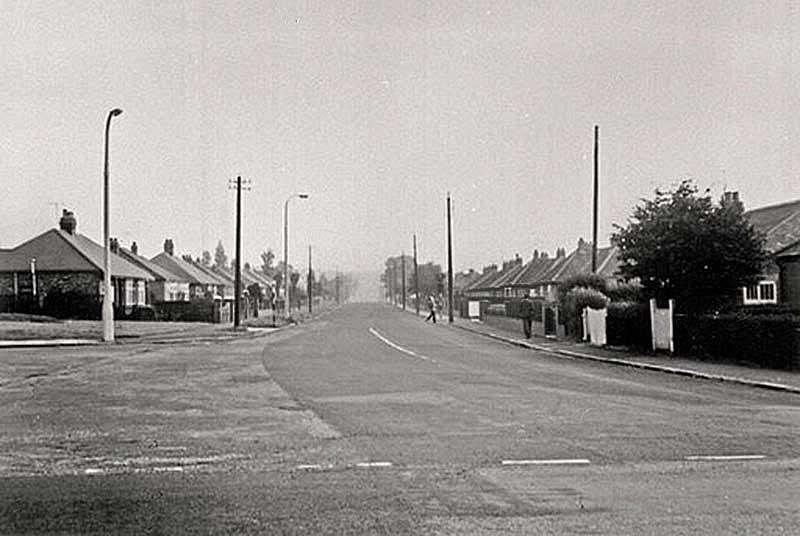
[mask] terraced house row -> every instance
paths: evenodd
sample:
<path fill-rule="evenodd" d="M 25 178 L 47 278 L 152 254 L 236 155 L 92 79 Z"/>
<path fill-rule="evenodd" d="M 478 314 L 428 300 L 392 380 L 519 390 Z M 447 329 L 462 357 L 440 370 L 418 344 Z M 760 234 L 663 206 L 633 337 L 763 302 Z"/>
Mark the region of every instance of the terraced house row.
<path fill-rule="evenodd" d="M 12 249 L 0 249 L 0 312 L 36 312 L 58 317 L 94 318 L 99 315 L 103 294 L 104 247 L 77 231 L 77 219 L 71 211 L 64 210 L 57 228 L 50 229 Z M 180 257 L 175 254 L 173 241 L 166 238 L 162 252 L 150 259 L 140 255 L 135 241 L 126 249 L 111 238 L 111 271 L 113 302 L 119 318 L 156 305 L 172 319 L 195 319 L 225 321 L 229 318 L 234 298 L 234 275 L 230 269 L 205 266 L 188 256 Z M 273 283 L 264 275 L 246 267 L 242 272 L 243 299 L 247 304 L 243 311 L 256 310 L 269 299 Z"/>

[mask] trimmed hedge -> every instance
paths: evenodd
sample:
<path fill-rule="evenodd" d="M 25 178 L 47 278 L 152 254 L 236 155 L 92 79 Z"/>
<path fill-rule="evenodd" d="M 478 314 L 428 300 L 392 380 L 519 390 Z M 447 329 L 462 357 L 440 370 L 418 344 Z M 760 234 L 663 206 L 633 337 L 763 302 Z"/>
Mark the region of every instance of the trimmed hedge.
<path fill-rule="evenodd" d="M 197 322 L 214 322 L 214 301 L 210 299 L 199 299 L 190 301 L 161 302 L 157 302 L 152 305 L 156 313 L 159 320 L 170 321 Z"/>
<path fill-rule="evenodd" d="M 675 315 L 675 340 L 676 352 L 702 358 L 755 364 L 763 367 L 785 369 L 800 369 L 800 321 L 793 315 L 761 315 L 728 314 L 696 316 Z"/>
<path fill-rule="evenodd" d="M 618 303 L 610 303 L 607 308 L 606 326 L 607 330 L 607 341 L 609 345 L 618 346 L 627 346 L 649 351 L 652 345 L 649 307 L 647 304 L 632 302 L 622 302 Z"/>

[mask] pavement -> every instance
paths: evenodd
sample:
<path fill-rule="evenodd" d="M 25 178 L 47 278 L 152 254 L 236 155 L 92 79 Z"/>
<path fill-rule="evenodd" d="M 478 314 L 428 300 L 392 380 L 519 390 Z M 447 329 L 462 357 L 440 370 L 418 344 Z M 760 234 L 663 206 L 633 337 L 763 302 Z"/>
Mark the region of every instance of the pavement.
<path fill-rule="evenodd" d="M 800 371 L 793 371 L 752 367 L 733 363 L 705 361 L 660 353 L 648 354 L 639 353 L 623 348 L 596 347 L 590 344 L 568 340 L 559 340 L 535 336 L 528 340 L 521 336 L 522 324 L 515 330 L 454 316 L 453 327 L 528 349 L 542 351 L 572 359 L 585 359 L 604 363 L 692 377 L 700 379 L 725 382 L 800 394 Z M 446 316 L 442 315 L 444 320 L 440 319 L 439 324 L 447 324 Z M 406 309 L 410 314 L 415 314 L 414 310 Z M 419 316 L 427 316 L 425 312 L 421 311 Z"/>

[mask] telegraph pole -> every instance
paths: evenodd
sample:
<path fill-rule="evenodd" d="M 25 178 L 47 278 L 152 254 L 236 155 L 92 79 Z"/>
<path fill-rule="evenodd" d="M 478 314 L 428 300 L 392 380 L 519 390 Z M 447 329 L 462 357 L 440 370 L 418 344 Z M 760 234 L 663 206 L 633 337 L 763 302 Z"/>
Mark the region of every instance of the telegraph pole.
<path fill-rule="evenodd" d="M 416 233 L 413 236 L 413 244 L 414 266 L 414 277 L 415 299 L 415 310 L 417 315 L 419 315 L 419 288 L 418 269 L 417 252 Z"/>
<path fill-rule="evenodd" d="M 404 250 L 401 254 L 401 278 L 402 300 L 402 307 L 404 311 L 406 308 L 406 278 L 405 261 Z"/>
<path fill-rule="evenodd" d="M 448 191 L 447 198 L 447 219 L 448 269 L 448 319 L 449 323 L 453 323 L 453 278 L 452 255 L 452 247 L 451 202 L 450 194 Z"/>
<path fill-rule="evenodd" d="M 597 265 L 597 256 L 598 212 L 599 176 L 598 154 L 599 150 L 599 126 L 595 125 L 594 130 L 594 182 L 593 205 L 593 227 L 592 250 L 592 274 L 596 273 Z"/>
<path fill-rule="evenodd" d="M 235 188 L 237 193 L 236 196 L 236 227 L 235 250 L 235 277 L 234 300 L 234 327 L 240 327 L 242 286 L 241 275 L 241 193 L 243 185 L 241 176 L 237 176 L 236 180 L 230 182 L 230 188 Z M 246 183 L 244 189 L 249 189 Z"/>
<path fill-rule="evenodd" d="M 312 286 L 312 255 L 311 245 L 308 246 L 308 268 L 307 285 L 308 307 L 308 311 L 310 315 L 312 312 L 312 303 L 313 299 Z"/>

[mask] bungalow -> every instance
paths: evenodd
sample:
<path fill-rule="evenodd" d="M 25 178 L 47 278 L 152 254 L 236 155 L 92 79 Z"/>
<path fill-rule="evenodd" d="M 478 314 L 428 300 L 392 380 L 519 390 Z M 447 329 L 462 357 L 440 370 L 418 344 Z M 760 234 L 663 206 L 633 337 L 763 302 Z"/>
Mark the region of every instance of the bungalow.
<path fill-rule="evenodd" d="M 132 243 L 130 249 L 123 248 L 119 246 L 117 239 L 112 239 L 111 244 L 112 251 L 150 274 L 154 280 L 147 285 L 147 299 L 150 304 L 162 302 L 188 301 L 190 296 L 190 285 L 189 281 L 140 255 L 138 251 L 138 246 L 136 242 Z"/>
<path fill-rule="evenodd" d="M 102 298 L 105 248 L 87 237 L 76 232 L 77 222 L 74 213 L 65 209 L 59 222 L 59 228 L 49 230 L 12 249 L 0 251 L 0 310 L 11 311 L 36 310 L 54 316 L 95 317 L 99 315 Z M 131 307 L 146 304 L 146 282 L 154 280 L 149 273 L 116 254 L 111 253 L 111 276 L 114 307 Z"/>
<path fill-rule="evenodd" d="M 164 245 L 164 251 L 154 257 L 150 261 L 189 282 L 189 298 L 220 298 L 224 295 L 226 282 L 214 274 L 198 268 L 196 264 L 185 260 L 174 255 L 174 242 L 170 239 L 166 239 Z"/>
<path fill-rule="evenodd" d="M 797 276 L 798 250 L 800 243 L 800 200 L 768 206 L 744 212 L 744 214 L 756 230 L 761 232 L 766 238 L 765 248 L 770 256 L 762 271 L 761 280 L 751 286 L 742 289 L 742 301 L 745 305 L 787 303 L 800 307 L 800 281 Z M 738 192 L 725 192 L 725 201 L 740 204 Z"/>

